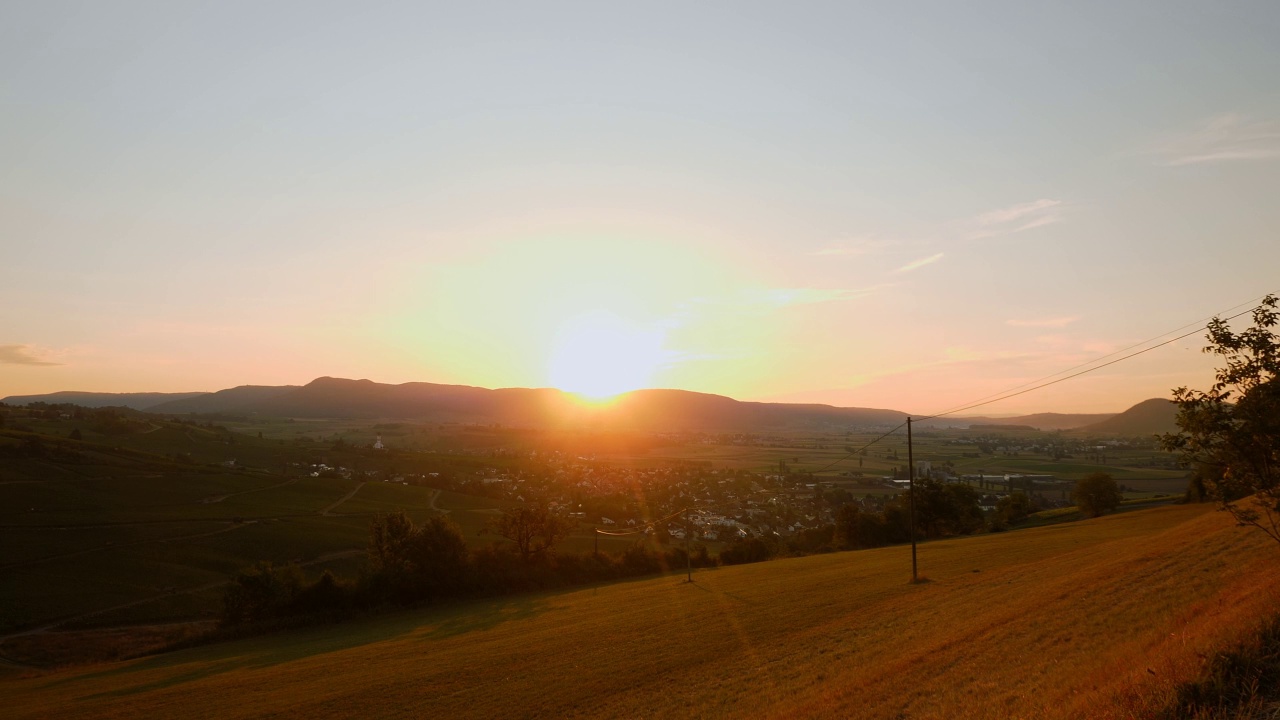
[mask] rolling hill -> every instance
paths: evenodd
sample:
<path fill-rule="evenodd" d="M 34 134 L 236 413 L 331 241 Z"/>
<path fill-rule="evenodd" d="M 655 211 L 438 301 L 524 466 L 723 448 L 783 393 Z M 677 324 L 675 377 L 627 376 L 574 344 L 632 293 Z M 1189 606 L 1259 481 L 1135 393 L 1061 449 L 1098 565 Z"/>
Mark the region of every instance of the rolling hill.
<path fill-rule="evenodd" d="M 637 390 L 620 396 L 606 405 L 592 406 L 561 390 L 518 388 L 491 389 L 469 386 L 413 382 L 396 385 L 323 376 L 302 387 L 242 387 L 156 406 L 150 410 L 157 413 L 228 412 L 278 417 L 321 418 L 408 418 L 450 422 L 497 423 L 522 426 L 551 427 L 571 424 L 613 429 L 671 431 L 678 430 L 720 432 L 829 426 L 869 426 L 895 424 L 906 418 L 901 411 L 809 405 L 743 402 L 722 396 L 678 390 Z"/>
<path fill-rule="evenodd" d="M 1175 420 L 1178 408 L 1169 399 L 1153 398 L 1139 403 L 1116 416 L 1100 422 L 1076 428 L 1077 433 L 1084 434 L 1130 436 L 1146 436 L 1177 431 Z"/>
<path fill-rule="evenodd" d="M 1174 506 L 1045 528 L 927 543 L 919 551 L 926 583 L 910 584 L 910 551 L 904 547 L 840 553 L 697 572 L 692 583 L 670 576 L 557 593 L 516 595 L 201 647 L 124 662 L 52 671 L 0 671 L 0 692 L 10 718 L 261 717 L 335 718 L 344 717 L 629 717 L 1032 718 L 1152 717 L 1176 684 L 1201 672 L 1204 654 L 1251 633 L 1259 619 L 1273 611 L 1280 578 L 1270 541 L 1204 506 Z"/>
<path fill-rule="evenodd" d="M 297 386 L 258 386 L 246 385 L 210 393 L 206 393 L 187 398 L 174 398 L 169 401 L 152 406 L 149 412 L 178 414 L 195 413 L 220 413 L 239 410 L 244 407 L 268 400 L 297 388 Z"/>
<path fill-rule="evenodd" d="M 141 392 L 137 393 L 107 393 L 72 391 L 63 391 L 46 394 L 4 397 L 0 402 L 12 405 L 26 405 L 31 403 L 42 402 L 50 404 L 72 404 L 88 408 L 111 407 L 126 407 L 137 410 L 148 410 L 155 406 L 171 402 L 179 402 L 210 394 L 203 392 L 173 393 Z"/>
<path fill-rule="evenodd" d="M 210 393 L 92 393 L 70 392 L 4 398 L 6 403 L 63 402 L 92 407 L 120 405 L 162 414 L 232 414 L 306 418 L 394 418 L 536 427 L 585 426 L 620 430 L 721 432 L 887 426 L 903 423 L 908 413 L 895 410 L 823 405 L 740 401 L 725 396 L 681 390 L 653 389 L 631 391 L 602 406 L 581 402 L 576 396 L 553 388 L 489 388 L 420 382 L 393 384 L 321 376 L 304 386 L 241 386 Z M 1043 413 L 1010 417 L 945 417 L 920 421 L 920 426 L 964 428 L 976 425 L 1026 426 L 1045 431 L 1080 429 L 1103 434 L 1146 434 L 1172 427 L 1157 407 L 1147 407 L 1148 401 L 1120 415 Z"/>

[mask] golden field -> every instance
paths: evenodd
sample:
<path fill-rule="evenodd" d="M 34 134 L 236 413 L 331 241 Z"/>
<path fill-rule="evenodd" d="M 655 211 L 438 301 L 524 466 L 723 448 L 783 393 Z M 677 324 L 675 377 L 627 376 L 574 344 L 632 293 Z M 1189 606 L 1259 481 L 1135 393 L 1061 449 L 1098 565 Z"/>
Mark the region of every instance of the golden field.
<path fill-rule="evenodd" d="M 435 608 L 191 649 L 131 661 L 45 672 L 10 669 L 0 679 L 0 702 L 7 717 L 171 717 L 700 717 L 1011 718 L 1143 717 L 1165 700 L 1173 685 L 1198 673 L 1207 653 L 1243 637 L 1280 605 L 1280 547 L 1205 506 L 1173 506 L 1066 524 L 920 545 L 920 569 L 929 581 L 911 584 L 909 547 L 840 553 L 697 572 L 688 584 L 683 574 L 550 594 L 520 596 Z"/>

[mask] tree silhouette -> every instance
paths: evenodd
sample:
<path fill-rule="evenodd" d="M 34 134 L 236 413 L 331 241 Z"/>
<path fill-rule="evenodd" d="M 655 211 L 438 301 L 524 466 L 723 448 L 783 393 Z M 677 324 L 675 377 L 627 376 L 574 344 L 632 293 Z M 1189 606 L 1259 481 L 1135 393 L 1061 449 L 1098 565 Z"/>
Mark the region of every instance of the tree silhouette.
<path fill-rule="evenodd" d="M 1221 356 L 1225 365 L 1217 370 L 1215 384 L 1206 392 L 1181 387 L 1174 390 L 1174 401 L 1178 406 L 1177 422 L 1180 432 L 1161 436 L 1163 448 L 1180 453 L 1182 464 L 1195 468 L 1194 480 L 1207 497 L 1217 501 L 1241 523 L 1255 527 L 1280 543 L 1280 339 L 1274 331 L 1278 321 L 1276 296 L 1268 294 L 1252 312 L 1253 327 L 1236 334 L 1223 319 L 1216 318 L 1209 323 L 1205 352 Z"/>

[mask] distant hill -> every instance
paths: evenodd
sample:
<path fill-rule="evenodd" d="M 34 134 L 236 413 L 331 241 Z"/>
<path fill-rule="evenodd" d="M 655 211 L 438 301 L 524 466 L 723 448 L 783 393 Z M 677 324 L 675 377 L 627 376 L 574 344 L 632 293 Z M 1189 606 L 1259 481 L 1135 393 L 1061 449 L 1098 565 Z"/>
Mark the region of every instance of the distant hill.
<path fill-rule="evenodd" d="M 1082 434 L 1101 434 L 1127 436 L 1140 436 L 1176 432 L 1178 428 L 1175 422 L 1177 406 L 1169 400 L 1161 398 L 1153 398 L 1139 403 L 1116 416 L 1104 421 L 1078 428 L 1075 431 Z"/>
<path fill-rule="evenodd" d="M 574 395 L 555 389 L 506 388 L 498 389 L 416 382 L 395 385 L 323 376 L 304 386 L 246 386 L 155 406 L 150 411 L 165 413 L 241 413 L 280 417 L 410 418 L 437 421 L 495 423 L 539 427 L 585 424 L 606 429 L 730 432 L 769 429 L 889 425 L 902 422 L 906 413 L 885 409 L 839 408 L 827 405 L 743 402 L 722 396 L 678 390 L 639 390 L 624 394 L 607 405 L 593 406 L 580 402 Z"/>
<path fill-rule="evenodd" d="M 25 405 L 35 402 L 42 402 L 52 404 L 72 404 L 89 408 L 112 407 L 126 407 L 138 410 L 148 410 L 163 403 L 188 400 L 211 394 L 204 392 L 169 393 L 146 392 L 142 393 L 102 393 L 94 392 L 63 391 L 40 395 L 11 396 L 0 399 L 3 403 L 13 405 Z"/>
<path fill-rule="evenodd" d="M 299 386 L 259 386 L 247 385 L 223 390 L 213 393 L 204 393 L 186 397 L 175 397 L 149 408 L 149 412 L 178 414 L 197 413 L 220 413 L 239 409 L 249 405 L 267 400 L 297 388 Z"/>
<path fill-rule="evenodd" d="M 420 382 L 389 384 L 323 376 L 303 386 L 241 386 L 210 393 L 97 393 L 69 392 L 5 398 L 4 403 L 23 404 L 36 401 L 73 403 L 89 407 L 124 406 L 161 414 L 254 414 L 272 417 L 325 418 L 400 418 L 442 422 L 491 423 L 530 427 L 585 426 L 613 430 L 721 432 L 742 432 L 891 426 L 905 421 L 906 413 L 895 410 L 808 404 L 746 402 L 719 395 L 680 390 L 648 389 L 626 393 L 598 407 L 580 401 L 575 395 L 551 388 L 488 388 Z M 1078 430 L 1104 434 L 1137 435 L 1172 430 L 1172 412 L 1140 411 L 1152 399 L 1120 415 L 1043 413 L 1011 417 L 948 417 L 919 421 L 920 427 L 1024 426 L 1041 430 Z"/>

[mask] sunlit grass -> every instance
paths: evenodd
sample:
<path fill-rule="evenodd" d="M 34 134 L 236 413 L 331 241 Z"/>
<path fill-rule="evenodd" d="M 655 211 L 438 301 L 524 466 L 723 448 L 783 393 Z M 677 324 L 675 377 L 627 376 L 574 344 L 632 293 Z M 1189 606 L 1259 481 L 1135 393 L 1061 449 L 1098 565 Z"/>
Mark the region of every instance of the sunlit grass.
<path fill-rule="evenodd" d="M 1139 511 L 1064 525 L 921 545 L 921 570 L 931 582 L 909 584 L 909 549 L 897 547 L 698 572 L 692 585 L 671 576 L 564 593 L 493 600 L 196 649 L 120 664 L 0 682 L 14 717 L 131 717 L 146 712 L 176 716 L 387 717 L 687 717 L 691 716 L 917 718 L 1140 717 L 1205 662 L 1198 655 L 1247 631 L 1280 598 L 1280 570 L 1276 549 L 1208 508 L 1181 506 Z"/>

